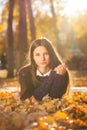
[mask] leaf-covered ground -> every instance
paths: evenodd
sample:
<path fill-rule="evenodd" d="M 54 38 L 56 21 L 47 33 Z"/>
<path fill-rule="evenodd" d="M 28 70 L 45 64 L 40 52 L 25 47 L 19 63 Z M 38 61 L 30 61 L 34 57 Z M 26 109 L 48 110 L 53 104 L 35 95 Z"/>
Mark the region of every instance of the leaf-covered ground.
<path fill-rule="evenodd" d="M 50 99 L 49 97 L 40 102 L 35 101 L 33 98 L 33 97 L 29 100 L 24 101 L 20 101 L 20 99 L 17 93 L 11 92 L 0 92 L 0 130 L 72 130 L 87 130 L 87 92 L 85 93 L 75 93 L 71 95 L 68 97 L 64 97 L 60 100 L 61 99 Z"/>
<path fill-rule="evenodd" d="M 16 78 L 12 79 L 5 79 L 7 80 L 0 79 L 0 89 L 1 87 L 0 96 L 0 130 L 87 130 L 87 92 L 82 93 L 76 92 L 72 93 L 67 97 L 68 96 L 64 96 L 61 100 L 59 99 L 50 99 L 49 97 L 40 102 L 36 101 L 33 97 L 29 100 L 21 101 L 18 94 L 19 88 L 19 84 Z M 15 92 L 11 90 L 11 93 L 7 88 L 9 87 L 16 87 Z M 86 81 L 87 80 L 83 80 L 83 82 L 82 86 L 84 86 L 84 81 Z M 73 80 L 77 81 L 76 78 L 75 76 Z M 3 87 L 5 91 L 1 91 Z M 86 78 L 84 77 L 79 77 L 82 78 Z M 82 80 L 79 81 L 82 82 Z M 73 83 L 76 84 L 76 82 Z M 79 85 L 78 83 L 77 87 Z"/>
<path fill-rule="evenodd" d="M 87 70 L 83 71 L 71 71 L 70 73 L 72 84 L 73 86 L 77 86 L 81 87 L 86 86 L 87 88 Z"/>

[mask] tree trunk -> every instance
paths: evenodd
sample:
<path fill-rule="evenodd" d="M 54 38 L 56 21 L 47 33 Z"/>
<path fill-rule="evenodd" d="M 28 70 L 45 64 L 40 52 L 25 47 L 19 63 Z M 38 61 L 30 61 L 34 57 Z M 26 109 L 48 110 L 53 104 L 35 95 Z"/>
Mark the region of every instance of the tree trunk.
<path fill-rule="evenodd" d="M 58 35 L 58 31 L 56 23 L 57 25 L 57 21 L 54 8 L 53 4 L 53 0 L 50 0 L 50 4 L 52 16 L 52 20 L 54 24 L 54 33 L 57 40 L 59 40 Z"/>
<path fill-rule="evenodd" d="M 30 27 L 31 37 L 31 41 L 35 39 L 36 37 L 36 32 L 34 18 L 32 8 L 32 4 L 31 0 L 27 0 L 28 9 L 29 11 L 28 10 L 29 14 Z"/>
<path fill-rule="evenodd" d="M 14 51 L 13 38 L 13 32 L 12 28 L 13 14 L 14 4 L 14 0 L 9 0 L 9 9 L 8 22 L 8 27 L 7 31 L 8 41 L 8 77 L 13 77 L 14 75 Z"/>
<path fill-rule="evenodd" d="M 59 53 L 61 54 L 61 49 L 62 47 L 59 40 L 59 31 L 57 27 L 57 22 L 58 22 L 56 18 L 55 10 L 53 4 L 53 0 L 50 0 L 50 4 L 52 16 L 52 21 L 54 24 L 54 32 L 56 40 L 55 44 L 56 43 L 55 45 Z"/>
<path fill-rule="evenodd" d="M 26 11 L 25 4 L 25 0 L 19 0 L 19 13 L 20 11 L 19 20 L 19 31 L 18 38 L 19 52 L 19 62 L 20 60 L 19 64 L 20 63 L 19 67 L 22 67 L 20 66 L 24 65 L 25 60 L 26 58 L 26 54 L 28 50 L 27 34 L 27 30 L 26 17 Z"/>

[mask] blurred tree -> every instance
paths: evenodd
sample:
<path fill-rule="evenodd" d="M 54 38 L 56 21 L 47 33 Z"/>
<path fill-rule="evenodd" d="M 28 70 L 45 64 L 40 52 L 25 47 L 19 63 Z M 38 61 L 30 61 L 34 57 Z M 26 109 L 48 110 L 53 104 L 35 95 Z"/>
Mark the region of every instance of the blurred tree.
<path fill-rule="evenodd" d="M 71 25 L 75 31 L 76 33 L 76 37 L 79 38 L 80 38 L 87 34 L 87 27 L 86 23 L 87 19 L 87 11 L 85 11 L 84 14 L 80 14 L 75 18 L 72 19 L 70 23 L 71 23 Z M 80 21 L 80 22 L 79 23 L 79 21 Z"/>
<path fill-rule="evenodd" d="M 8 22 L 8 27 L 7 31 L 8 41 L 8 77 L 13 77 L 14 75 L 14 51 L 13 38 L 13 33 L 12 26 L 13 16 L 14 4 L 14 0 L 9 0 L 9 4 L 8 11 L 9 9 Z"/>
<path fill-rule="evenodd" d="M 27 35 L 27 31 L 26 16 L 26 11 L 25 0 L 19 0 L 19 14 L 20 12 L 19 17 L 19 25 L 18 29 L 19 29 L 18 35 L 18 39 L 19 53 L 19 66 L 20 68 L 23 64 L 24 66 L 24 62 L 26 58 L 26 54 L 28 50 L 28 46 Z"/>
<path fill-rule="evenodd" d="M 78 46 L 82 51 L 85 55 L 86 57 L 87 55 L 87 34 L 84 35 L 84 36 L 78 39 L 78 43 L 77 44 Z"/>
<path fill-rule="evenodd" d="M 50 5 L 52 16 L 52 23 L 56 23 L 54 25 L 54 33 L 57 41 L 58 40 L 59 40 L 58 36 L 58 32 L 57 23 L 58 22 L 56 16 L 53 3 L 53 0 L 48 0 L 50 1 Z"/>
<path fill-rule="evenodd" d="M 57 7 L 55 10 L 54 1 L 53 0 L 49 0 L 50 2 L 50 6 L 52 17 L 53 28 L 53 32 L 55 35 L 56 42 L 55 40 L 56 44 L 57 45 L 55 45 L 59 53 L 62 54 L 63 53 L 62 50 L 64 51 L 62 48 L 62 47 L 59 37 L 59 31 L 60 33 L 61 28 L 60 24 L 59 24 L 61 20 L 60 13 L 61 8 L 62 10 L 61 4 L 61 0 L 59 1 L 55 1 L 55 2 L 57 6 Z M 55 11 L 56 9 L 57 11 L 58 12 Z M 58 8 L 58 9 L 57 10 L 57 8 Z M 60 30 L 59 29 L 60 27 Z"/>
<path fill-rule="evenodd" d="M 87 10 L 83 13 L 85 14 L 79 14 L 78 17 L 77 16 L 74 20 L 73 18 L 70 23 L 72 27 L 75 32 L 75 35 L 77 39 L 77 44 L 79 49 L 80 48 L 85 54 L 86 56 L 87 54 L 87 49 L 86 51 L 87 47 L 87 27 L 86 23 L 87 19 Z"/>
<path fill-rule="evenodd" d="M 2 38 L 1 36 L 0 39 L 0 57 L 2 55 L 3 51 L 3 45 L 2 42 L 3 44 Z"/>
<path fill-rule="evenodd" d="M 0 24 L 1 22 L 2 31 L 0 32 L 0 36 L 2 40 L 1 39 L 2 48 L 3 46 L 2 53 L 6 53 L 7 55 L 8 49 L 8 38 L 7 34 L 8 22 L 8 17 L 7 17 L 9 13 L 9 8 L 8 10 L 9 6 L 9 0 L 7 4 L 6 2 L 5 8 L 3 8 L 3 10 L 1 14 L 1 19 Z M 5 3 L 4 2 L 4 4 L 5 4 Z"/>
<path fill-rule="evenodd" d="M 30 0 L 26 0 L 27 4 L 29 17 L 30 25 L 30 29 L 31 37 L 31 41 L 35 39 L 36 38 L 36 34 L 35 23 L 33 14 L 32 5 L 32 1 Z"/>

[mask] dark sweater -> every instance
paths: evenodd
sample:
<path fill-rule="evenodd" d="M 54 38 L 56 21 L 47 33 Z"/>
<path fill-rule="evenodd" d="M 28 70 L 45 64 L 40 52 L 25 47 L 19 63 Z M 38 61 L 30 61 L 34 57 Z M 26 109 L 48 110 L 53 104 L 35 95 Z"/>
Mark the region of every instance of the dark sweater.
<path fill-rule="evenodd" d="M 42 99 L 45 95 L 49 94 L 50 97 L 55 98 L 61 98 L 65 92 L 66 92 L 69 80 L 69 77 L 67 71 L 66 72 L 66 73 L 62 75 L 56 74 L 56 72 L 52 70 L 49 76 L 43 77 L 41 77 L 37 76 L 37 78 L 41 83 L 38 87 L 36 84 L 36 87 L 34 86 L 31 75 L 30 71 L 31 67 L 32 66 L 25 66 L 27 67 L 23 67 L 19 72 L 19 82 L 21 86 L 21 90 L 20 97 L 22 100 L 26 100 L 25 99 L 30 97 L 33 96 L 38 100 L 42 100 Z"/>

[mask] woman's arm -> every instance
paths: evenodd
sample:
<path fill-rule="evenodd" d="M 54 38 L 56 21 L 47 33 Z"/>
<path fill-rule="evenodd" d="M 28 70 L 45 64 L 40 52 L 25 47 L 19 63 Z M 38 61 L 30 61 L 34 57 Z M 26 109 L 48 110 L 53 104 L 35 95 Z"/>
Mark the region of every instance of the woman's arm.
<path fill-rule="evenodd" d="M 69 76 L 67 70 L 65 73 L 61 75 L 56 73 L 54 79 L 54 81 L 50 90 L 50 94 L 49 95 L 53 98 L 60 98 L 64 95 L 67 90 L 67 89 L 69 82 Z"/>

